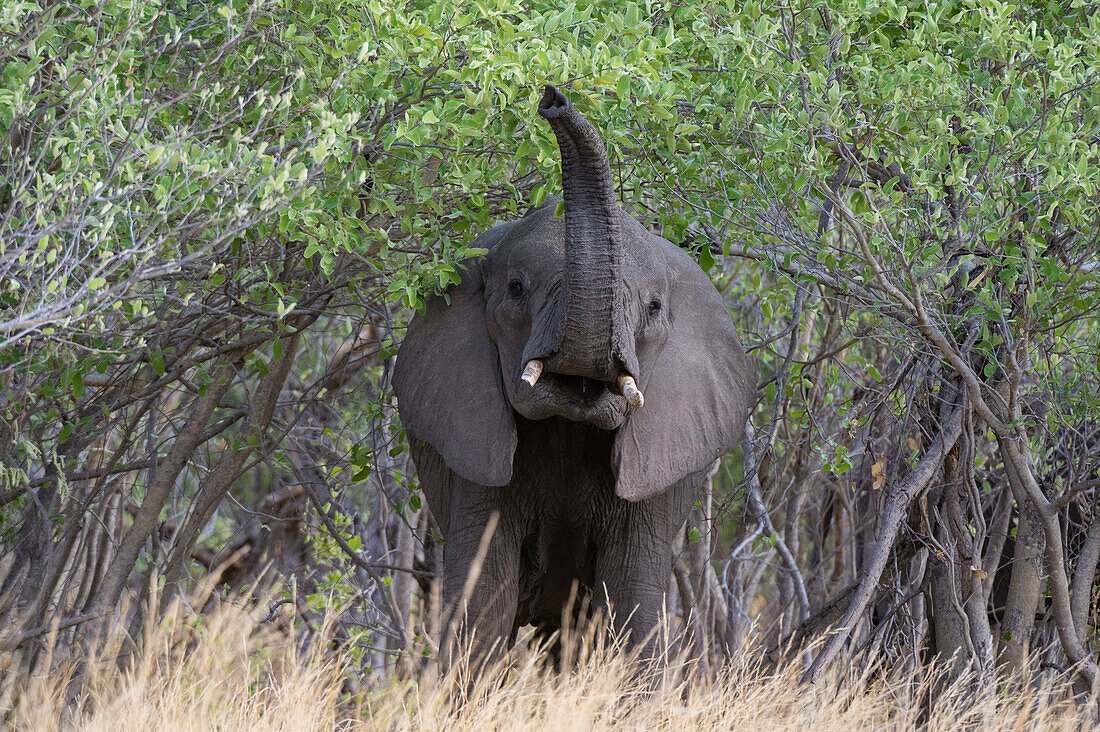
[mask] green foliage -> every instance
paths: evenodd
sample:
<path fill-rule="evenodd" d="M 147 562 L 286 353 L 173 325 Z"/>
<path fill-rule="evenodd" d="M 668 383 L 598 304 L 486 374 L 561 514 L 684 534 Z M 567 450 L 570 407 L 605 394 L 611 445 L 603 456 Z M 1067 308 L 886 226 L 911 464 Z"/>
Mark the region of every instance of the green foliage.
<path fill-rule="evenodd" d="M 42 477 L 52 463 L 67 477 L 84 469 L 91 440 L 112 433 L 122 462 L 167 455 L 175 435 L 161 423 L 139 439 L 131 423 L 165 412 L 207 393 L 221 369 L 232 367 L 234 384 L 216 417 L 227 418 L 279 364 L 292 332 L 312 326 L 290 374 L 301 403 L 336 400 L 316 379 L 364 309 L 386 323 L 379 362 L 393 355 L 404 321 L 429 293 L 453 283 L 476 235 L 560 190 L 557 143 L 535 111 L 543 83 L 557 83 L 603 133 L 624 207 L 696 255 L 726 297 L 765 384 L 757 422 L 777 435 L 776 456 L 810 466 L 822 480 L 847 480 L 859 458 L 851 439 L 873 419 L 862 398 L 877 393 L 899 418 L 915 406 L 906 396 L 887 397 L 906 357 L 935 352 L 907 300 L 959 347 L 989 393 L 996 393 L 1012 358 L 1026 357 L 1031 386 L 1048 397 L 1050 427 L 1096 420 L 1100 399 L 1098 189 L 1100 158 L 1100 23 L 1085 4 L 956 0 L 919 4 L 841 0 L 828 3 L 514 2 L 230 0 L 224 3 L 13 0 L 0 13 L 0 492 Z M 363 379 L 372 385 L 339 406 L 345 435 L 318 431 L 340 456 L 325 464 L 326 477 L 354 488 L 384 469 L 363 436 L 392 428 L 394 459 L 405 449 L 378 365 Z M 252 433 L 224 446 L 257 453 L 279 476 L 291 473 L 277 436 Z M 318 610 L 350 599 L 335 575 L 323 577 L 310 602 Z M 26 504 L 14 498 L 0 506 L 4 541 Z M 335 568 L 338 552 L 320 539 L 312 548 Z M 741 471 L 728 457 L 720 494 Z M 414 485 L 400 507 L 415 510 L 420 499 Z M 405 488 L 412 481 L 400 467 L 388 470 Z M 787 353 L 792 318 L 802 336 Z"/>
<path fill-rule="evenodd" d="M 870 178 L 851 191 L 850 212 L 876 229 L 870 250 L 890 268 L 904 267 L 906 284 L 944 288 L 954 269 L 944 264 L 946 228 L 963 243 L 984 243 L 998 274 L 976 288 L 988 315 L 1001 317 L 993 290 L 1035 280 L 1018 315 L 1057 327 L 1066 310 L 1095 308 L 1093 280 L 1071 271 L 1049 242 L 1069 226 L 1091 242 L 1096 198 L 1098 32 L 1088 14 L 985 2 L 946 2 L 923 8 L 854 1 L 788 11 L 759 5 L 569 4 L 486 2 L 460 8 L 448 3 L 236 2 L 215 6 L 113 3 L 103 6 L 103 22 L 93 31 L 79 10 L 96 4 L 8 4 L 0 30 L 9 39 L 25 38 L 31 24 L 46 28 L 23 47 L 11 45 L 4 65 L 0 130 L 26 147 L 28 168 L 6 167 L 0 197 L 12 214 L 4 236 L 6 336 L 49 335 L 117 307 L 129 319 L 154 313 L 126 296 L 143 279 L 228 244 L 247 251 L 251 241 L 274 237 L 331 275 L 341 252 L 352 252 L 385 279 L 386 297 L 417 307 L 423 291 L 452 283 L 471 236 L 557 188 L 556 146 L 533 111 L 543 82 L 561 83 L 605 132 L 626 200 L 654 208 L 667 237 L 690 242 L 700 222 L 724 232 L 722 251 L 782 241 L 770 215 L 785 209 L 789 235 L 813 238 L 823 190 L 846 155 L 865 166 Z M 865 284 L 870 278 L 864 258 L 838 241 L 803 250 L 809 262 L 783 257 L 783 269 L 826 270 L 836 279 Z M 216 289 L 228 279 L 248 279 L 250 296 L 282 317 L 294 309 L 294 294 L 276 286 L 274 272 L 213 270 L 200 285 Z M 100 365 L 80 363 L 66 382 L 75 399 L 82 397 L 81 373 Z M 763 315 L 778 309 L 789 294 L 774 293 Z M 715 260 L 708 246 L 700 258 L 708 270 Z"/>

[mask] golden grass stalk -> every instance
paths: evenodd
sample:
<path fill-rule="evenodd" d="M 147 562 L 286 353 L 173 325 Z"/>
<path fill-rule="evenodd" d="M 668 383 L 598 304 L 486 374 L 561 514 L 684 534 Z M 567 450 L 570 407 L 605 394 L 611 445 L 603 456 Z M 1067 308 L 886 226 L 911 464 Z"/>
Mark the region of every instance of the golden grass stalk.
<path fill-rule="evenodd" d="M 739 660 L 710 680 L 700 678 L 695 665 L 674 657 L 659 674 L 644 674 L 615 640 L 604 642 L 591 633 L 570 631 L 563 640 L 575 665 L 562 674 L 547 667 L 545 650 L 526 646 L 475 679 L 466 674 L 461 663 L 440 678 L 433 663 L 422 664 L 405 679 L 365 680 L 356 694 L 347 693 L 350 659 L 320 637 L 307 644 L 283 625 L 261 622 L 266 613 L 258 607 L 221 603 L 215 611 L 200 618 L 177 611 L 144 638 L 130 658 L 119 665 L 112 651 L 129 646 L 114 633 L 91 658 L 56 662 L 51 673 L 27 681 L 19 691 L 6 723 L 18 730 L 275 730 L 586 730 L 860 730 L 864 729 L 981 730 L 1091 730 L 1095 707 L 1075 707 L 1065 686 L 1024 684 L 1005 679 L 1000 692 L 977 696 L 967 678 L 947 686 L 941 673 L 929 670 L 914 678 L 872 667 L 851 668 L 838 664 L 813 686 L 800 685 L 798 664 L 769 671 L 748 660 Z M 83 684 L 72 683 L 77 668 L 83 668 Z"/>

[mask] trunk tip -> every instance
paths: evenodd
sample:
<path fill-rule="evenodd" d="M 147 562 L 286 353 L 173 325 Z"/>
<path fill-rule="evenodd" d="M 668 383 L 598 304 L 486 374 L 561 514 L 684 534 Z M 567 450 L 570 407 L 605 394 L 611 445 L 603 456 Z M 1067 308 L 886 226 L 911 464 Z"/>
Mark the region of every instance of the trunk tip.
<path fill-rule="evenodd" d="M 548 83 L 544 88 L 544 94 L 539 104 L 538 111 L 541 116 L 546 119 L 552 119 L 562 114 L 571 106 L 569 101 L 561 92 L 558 88 Z"/>

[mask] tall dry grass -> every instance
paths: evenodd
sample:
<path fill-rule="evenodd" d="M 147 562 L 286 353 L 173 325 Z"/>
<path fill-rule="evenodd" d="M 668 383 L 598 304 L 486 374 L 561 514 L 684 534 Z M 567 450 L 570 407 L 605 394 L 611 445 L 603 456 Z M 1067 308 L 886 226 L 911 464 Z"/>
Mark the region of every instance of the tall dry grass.
<path fill-rule="evenodd" d="M 1090 730 L 1092 709 L 1078 709 L 1068 700 L 1067 689 L 1007 684 L 995 695 L 976 697 L 966 682 L 943 688 L 942 679 L 931 673 L 916 679 L 876 673 L 871 668 L 839 668 L 814 687 L 800 686 L 795 665 L 769 673 L 745 660 L 707 682 L 689 665 L 672 661 L 659 678 L 646 678 L 615 644 L 603 646 L 579 635 L 566 640 L 578 658 L 572 671 L 558 674 L 545 668 L 544 655 L 536 650 L 518 654 L 473 681 L 460 671 L 438 680 L 430 663 L 411 677 L 360 686 L 368 691 L 348 693 L 347 659 L 326 642 L 303 649 L 302 642 L 262 621 L 263 609 L 226 604 L 200 620 L 177 613 L 138 643 L 123 645 L 124 637 L 116 633 L 80 666 L 84 683 L 73 684 L 78 665 L 59 662 L 48 676 L 24 682 L 7 713 L 7 724 L 18 730 L 251 730 L 413 729 L 436 730 L 585 730 L 616 729 L 661 730 L 854 730 L 859 729 Z M 118 650 L 133 645 L 138 648 L 121 667 L 114 658 Z"/>

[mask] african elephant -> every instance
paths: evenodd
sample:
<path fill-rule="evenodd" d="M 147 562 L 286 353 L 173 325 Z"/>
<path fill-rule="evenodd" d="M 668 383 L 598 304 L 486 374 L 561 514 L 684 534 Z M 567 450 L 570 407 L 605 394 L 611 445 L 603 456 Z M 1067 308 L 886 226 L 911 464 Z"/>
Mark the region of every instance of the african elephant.
<path fill-rule="evenodd" d="M 460 284 L 427 301 L 425 312 L 413 318 L 399 352 L 393 381 L 403 423 L 428 504 L 444 535 L 443 598 L 450 608 L 465 599 L 464 629 L 475 628 L 473 652 L 487 654 L 514 639 L 517 628 L 530 623 L 545 632 L 560 627 L 574 584 L 595 610 L 613 610 L 616 626 L 634 642 L 645 639 L 659 620 L 672 568 L 672 546 L 714 461 L 737 442 L 756 394 L 753 372 L 719 293 L 696 262 L 673 243 L 652 234 L 617 205 L 606 149 L 597 131 L 555 87 L 547 86 L 538 110 L 555 132 L 562 159 L 564 215 L 556 216 L 557 199 L 482 234 L 473 245 L 489 250 L 481 260 L 466 262 Z"/>

